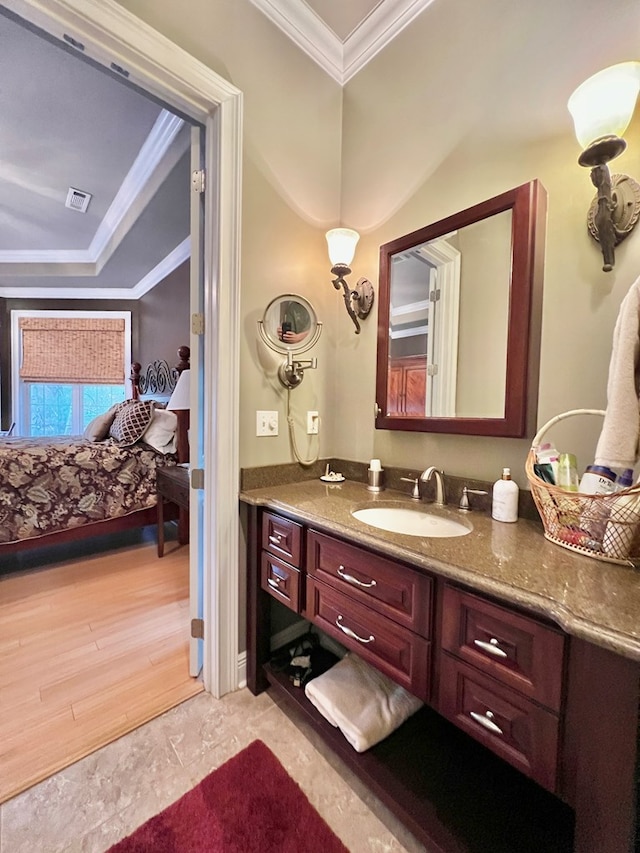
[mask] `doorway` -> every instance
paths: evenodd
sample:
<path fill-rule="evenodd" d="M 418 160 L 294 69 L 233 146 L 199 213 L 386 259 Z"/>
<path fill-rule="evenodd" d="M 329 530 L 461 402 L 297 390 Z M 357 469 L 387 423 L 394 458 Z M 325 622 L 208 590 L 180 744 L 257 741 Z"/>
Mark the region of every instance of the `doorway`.
<path fill-rule="evenodd" d="M 205 127 L 204 165 L 209 180 L 202 204 L 207 224 L 202 247 L 203 295 L 202 323 L 206 334 L 192 334 L 192 354 L 196 349 L 208 366 L 206 383 L 198 376 L 201 427 L 192 443 L 192 469 L 202 471 L 201 480 L 202 490 L 194 504 L 201 547 L 203 574 L 202 584 L 205 639 L 203 649 L 203 678 L 205 689 L 218 697 L 238 687 L 238 524 L 237 501 L 238 463 L 238 392 L 240 196 L 242 96 L 237 89 L 122 8 L 103 4 L 100 0 L 83 0 L 76 10 L 60 0 L 48 0 L 46 7 L 37 0 L 7 0 L 4 7 L 56 39 L 81 45 L 85 55 L 107 68 L 125 69 L 131 82 L 153 97 L 159 98 Z"/>

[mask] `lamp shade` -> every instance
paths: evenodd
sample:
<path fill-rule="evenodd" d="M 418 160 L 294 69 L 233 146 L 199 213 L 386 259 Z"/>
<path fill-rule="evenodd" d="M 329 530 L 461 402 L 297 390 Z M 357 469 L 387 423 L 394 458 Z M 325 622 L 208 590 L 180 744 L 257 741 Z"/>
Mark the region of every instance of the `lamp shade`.
<path fill-rule="evenodd" d="M 577 138 L 582 147 L 586 148 L 595 140 L 608 135 L 622 137 L 631 119 L 640 87 L 640 62 L 624 62 L 602 70 L 589 78 L 578 87 L 569 98 L 568 107 L 573 119 Z"/>
<path fill-rule="evenodd" d="M 181 372 L 178 378 L 175 388 L 167 405 L 167 409 L 175 411 L 190 409 L 190 370 L 186 369 Z"/>
<path fill-rule="evenodd" d="M 326 235 L 329 256 L 332 266 L 343 265 L 349 267 L 354 257 L 356 245 L 359 239 L 359 234 L 355 230 L 343 228 L 336 228 L 327 232 Z"/>

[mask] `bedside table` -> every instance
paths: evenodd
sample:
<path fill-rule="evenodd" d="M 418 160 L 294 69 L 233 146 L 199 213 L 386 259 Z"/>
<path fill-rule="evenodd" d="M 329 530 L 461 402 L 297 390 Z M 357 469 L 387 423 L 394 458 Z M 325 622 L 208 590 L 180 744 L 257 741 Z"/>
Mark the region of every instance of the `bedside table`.
<path fill-rule="evenodd" d="M 158 543 L 158 556 L 162 558 L 164 551 L 164 505 L 165 501 L 176 504 L 179 508 L 178 533 L 178 540 L 181 545 L 188 543 L 190 482 L 189 481 L 189 469 L 184 467 L 172 466 L 168 467 L 159 467 L 156 472 L 157 505 Z"/>

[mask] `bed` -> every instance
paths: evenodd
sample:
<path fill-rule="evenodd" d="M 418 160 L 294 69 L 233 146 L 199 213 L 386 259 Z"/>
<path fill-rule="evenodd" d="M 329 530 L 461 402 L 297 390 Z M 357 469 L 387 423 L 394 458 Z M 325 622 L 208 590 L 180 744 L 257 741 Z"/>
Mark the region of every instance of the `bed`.
<path fill-rule="evenodd" d="M 185 440 L 188 421 L 167 410 L 166 404 L 181 372 L 189 367 L 189 348 L 181 347 L 178 352 L 180 361 L 174 369 L 161 359 L 142 369 L 138 362 L 132 365 L 130 398 L 92 421 L 81 436 L 34 438 L 0 437 L 0 554 L 92 536 L 156 523 L 156 471 L 158 467 L 187 462 L 184 449 L 179 456 L 177 449 L 189 446 Z"/>

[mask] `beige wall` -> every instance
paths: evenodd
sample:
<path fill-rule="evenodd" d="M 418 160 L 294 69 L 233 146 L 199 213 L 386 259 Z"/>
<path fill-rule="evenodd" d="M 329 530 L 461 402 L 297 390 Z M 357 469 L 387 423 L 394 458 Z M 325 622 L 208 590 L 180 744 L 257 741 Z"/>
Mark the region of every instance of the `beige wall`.
<path fill-rule="evenodd" d="M 420 470 L 433 462 L 451 473 L 495 480 L 504 464 L 511 466 L 520 485 L 525 486 L 523 466 L 530 441 L 377 431 L 374 426 L 376 309 L 357 337 L 330 282 L 323 231 L 338 221 L 362 233 L 353 276 L 368 276 L 377 288 L 379 244 L 537 177 L 550 194 L 545 268 L 539 422 L 573 407 L 603 406 L 612 330 L 621 300 L 640 271 L 640 234 L 636 233 L 618 249 L 615 271 L 602 273 L 599 250 L 586 231 L 584 215 L 594 192 L 587 172 L 576 164 L 578 149 L 566 109 L 568 94 L 556 81 L 573 77 L 576 84 L 607 64 L 636 57 L 640 12 L 637 1 L 542 0 L 527 4 L 502 0 L 434 2 L 342 90 L 246 0 L 120 0 L 121 4 L 236 85 L 244 94 L 244 154 L 241 373 L 241 464 L 246 466 L 292 460 L 285 428 L 285 395 L 273 377 L 274 357 L 258 348 L 255 326 L 269 300 L 282 292 L 298 292 L 312 301 L 326 327 L 315 351 L 320 365 L 291 396 L 300 430 L 308 407 L 322 412 L 320 445 L 301 435 L 301 450 L 362 460 L 378 455 L 386 465 L 402 465 Z M 640 114 L 627 135 L 632 144 L 613 169 L 640 176 Z M 255 409 L 279 410 L 280 437 L 255 438 Z M 591 446 L 581 423 L 564 441 L 578 453 L 582 467 L 590 462 Z M 515 126 L 504 118 L 520 116 Z"/>
<path fill-rule="evenodd" d="M 167 0 L 120 0 L 122 5 L 244 92 L 244 139 L 242 232 L 240 394 L 240 462 L 244 466 L 293 461 L 286 426 L 286 393 L 274 377 L 275 355 L 257 343 L 257 322 L 270 300 L 281 293 L 297 292 L 311 301 L 325 326 L 320 342 L 310 354 L 318 357 L 318 370 L 309 371 L 301 387 L 290 395 L 301 454 L 308 459 L 320 449 L 323 455 L 330 451 L 331 434 L 329 414 L 334 378 L 331 362 L 332 327 L 337 316 L 336 294 L 331 286 L 324 232 L 340 220 L 341 88 L 246 0 L 189 0 L 188 4 Z M 279 411 L 280 431 L 279 437 L 255 438 L 255 412 L 259 409 Z M 307 408 L 322 412 L 321 438 L 309 441 L 303 431 Z"/>
<path fill-rule="evenodd" d="M 640 233 L 635 233 L 617 249 L 615 271 L 603 274 L 599 249 L 586 232 L 586 210 L 594 192 L 588 172 L 577 165 L 578 147 L 565 106 L 569 91 L 558 90 L 556 80 L 571 58 L 575 65 L 576 84 L 602 66 L 638 55 L 633 38 L 640 24 L 640 9 L 625 0 L 608 0 L 607 15 L 597 19 L 594 5 L 575 0 L 559 3 L 517 4 L 461 0 L 451 3 L 435 3 L 349 83 L 344 92 L 342 221 L 363 232 L 358 255 L 358 273 L 377 279 L 378 245 L 537 177 L 548 190 L 548 231 L 546 251 L 539 410 L 540 425 L 559 412 L 581 407 L 603 407 L 613 327 L 622 298 L 640 272 Z M 364 460 L 370 453 L 386 463 L 422 469 L 433 463 L 454 474 L 496 480 L 503 465 L 510 465 L 519 484 L 525 487 L 524 461 L 531 441 L 375 431 L 371 408 L 374 397 L 375 328 L 371 321 L 352 358 L 365 368 L 357 376 L 346 374 L 339 386 L 338 411 L 349 403 L 351 428 L 337 436 L 336 454 Z M 629 149 L 615 163 L 613 170 L 640 176 L 640 118 L 638 114 L 628 133 Z M 594 445 L 583 420 L 572 419 L 573 433 L 562 438 L 565 450 L 576 449 L 581 466 L 590 463 Z M 546 124 L 548 117 L 565 117 L 562 135 L 551 135 Z M 501 119 L 515 110 L 524 120 L 515 130 Z M 578 46 L 591 27 L 590 52 Z M 592 38 L 598 30 L 597 49 Z"/>

